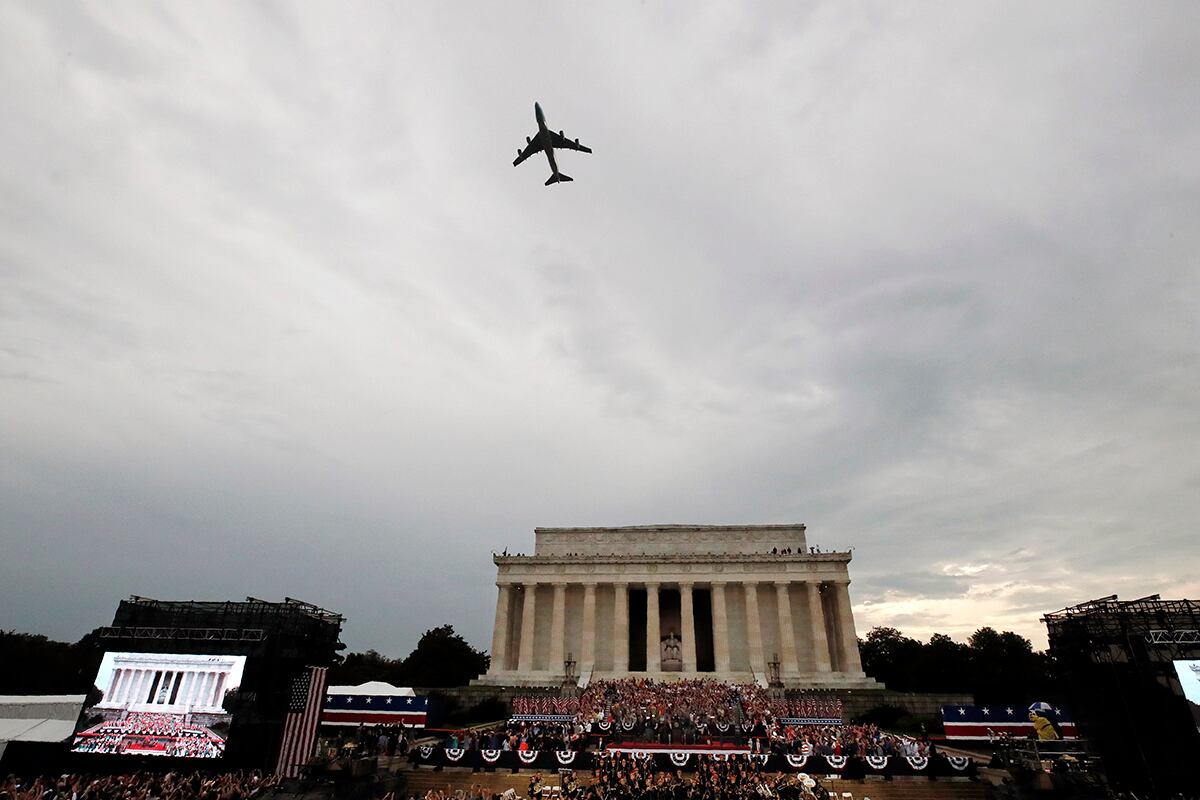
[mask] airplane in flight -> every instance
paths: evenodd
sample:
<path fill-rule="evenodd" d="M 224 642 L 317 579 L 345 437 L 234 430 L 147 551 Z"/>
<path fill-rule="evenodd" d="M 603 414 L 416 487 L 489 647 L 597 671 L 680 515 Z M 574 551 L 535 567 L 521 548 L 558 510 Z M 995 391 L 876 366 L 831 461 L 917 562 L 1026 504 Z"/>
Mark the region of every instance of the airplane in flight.
<path fill-rule="evenodd" d="M 512 163 L 517 166 L 530 156 L 544 150 L 548 159 L 552 174 L 545 185 L 561 182 L 570 182 L 572 178 L 558 171 L 553 149 L 569 149 L 591 154 L 591 149 L 580 144 L 578 139 L 573 140 L 566 138 L 561 130 L 556 133 L 547 128 L 544 114 L 539 104 L 535 102 L 535 115 L 538 125 L 538 131 L 531 137 L 526 136 L 527 146 L 522 150 L 518 148 L 518 158 Z"/>

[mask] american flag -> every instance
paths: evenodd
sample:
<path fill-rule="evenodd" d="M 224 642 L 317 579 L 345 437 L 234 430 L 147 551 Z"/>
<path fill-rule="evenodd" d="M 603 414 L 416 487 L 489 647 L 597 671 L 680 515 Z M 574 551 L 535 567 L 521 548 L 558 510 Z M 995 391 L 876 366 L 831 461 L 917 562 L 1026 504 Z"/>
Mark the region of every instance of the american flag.
<path fill-rule="evenodd" d="M 1020 738 L 1031 736 L 1035 731 L 1033 724 L 1028 718 L 1028 707 L 1018 704 L 993 704 L 977 706 L 976 705 L 942 705 L 942 712 L 944 732 L 947 739 L 986 741 L 1004 734 Z M 1048 717 L 1063 738 L 1077 738 L 1076 725 L 1065 710 L 1059 707 L 1047 713 Z"/>
<path fill-rule="evenodd" d="M 276 769 L 276 773 L 285 777 L 295 777 L 299 775 L 300 768 L 307 763 L 312 753 L 323 699 L 327 681 L 327 667 L 307 667 L 293 682 Z"/>

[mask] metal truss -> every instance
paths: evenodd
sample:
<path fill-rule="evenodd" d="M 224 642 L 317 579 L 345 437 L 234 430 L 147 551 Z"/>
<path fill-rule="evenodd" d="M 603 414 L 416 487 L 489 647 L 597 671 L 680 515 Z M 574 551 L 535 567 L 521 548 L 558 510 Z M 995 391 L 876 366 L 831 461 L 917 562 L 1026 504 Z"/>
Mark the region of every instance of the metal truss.
<path fill-rule="evenodd" d="M 1141 659 L 1157 660 L 1183 657 L 1200 645 L 1200 601 L 1186 600 L 1163 600 L 1157 594 L 1128 601 L 1120 601 L 1115 594 L 1044 615 L 1043 621 L 1047 626 L 1052 652 L 1087 652 L 1097 660 L 1134 661 Z"/>
<path fill-rule="evenodd" d="M 131 639 L 168 640 L 235 641 L 244 642 L 260 642 L 267 638 L 263 629 L 150 627 L 144 626 L 111 626 L 101 628 L 99 634 L 100 638 Z"/>

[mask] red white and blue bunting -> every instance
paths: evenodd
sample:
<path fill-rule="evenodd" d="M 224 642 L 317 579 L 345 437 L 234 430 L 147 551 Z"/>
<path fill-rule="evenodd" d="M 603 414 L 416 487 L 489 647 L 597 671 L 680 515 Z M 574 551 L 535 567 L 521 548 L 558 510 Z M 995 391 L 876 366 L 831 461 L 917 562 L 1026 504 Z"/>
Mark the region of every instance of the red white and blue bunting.
<path fill-rule="evenodd" d="M 894 757 L 882 756 L 857 757 L 822 755 L 752 753 L 745 749 L 694 747 L 676 747 L 647 744 L 629 744 L 606 749 L 605 753 L 627 753 L 644 762 L 652 762 L 661 768 L 692 769 L 705 758 L 723 761 L 732 758 L 757 761 L 766 771 L 824 774 L 846 774 L 948 776 L 974 775 L 975 763 L 970 757 L 950 755 Z M 591 769 L 602 756 L 594 751 L 537 751 L 470 750 L 422 745 L 411 751 L 410 758 L 415 765 L 491 769 L 522 769 L 553 770 L 567 766 L 582 770 Z"/>

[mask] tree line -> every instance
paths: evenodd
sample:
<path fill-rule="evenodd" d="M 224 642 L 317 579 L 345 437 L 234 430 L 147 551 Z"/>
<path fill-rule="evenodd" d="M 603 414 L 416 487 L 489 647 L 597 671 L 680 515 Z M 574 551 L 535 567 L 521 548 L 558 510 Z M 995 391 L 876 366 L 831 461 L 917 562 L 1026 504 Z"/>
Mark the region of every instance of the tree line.
<path fill-rule="evenodd" d="M 961 692 L 971 694 L 980 702 L 1013 702 L 1036 699 L 1053 701 L 1057 695 L 1053 662 L 1045 653 L 1034 650 L 1029 640 L 1010 631 L 999 632 L 989 627 L 979 628 L 964 644 L 938 633 L 925 642 L 909 637 L 892 627 L 875 627 L 859 642 L 864 671 L 894 690 L 914 692 Z M 391 658 L 373 650 L 348 654 L 330 670 L 329 681 L 336 685 L 351 685 L 377 680 L 399 685 L 433 688 L 462 686 L 488 669 L 490 658 L 486 651 L 475 649 L 448 624 L 424 631 L 414 649 L 404 658 Z M 80 694 L 89 691 L 103 651 L 95 631 L 73 644 L 50 640 L 42 635 L 0 631 L 0 694 Z"/>
<path fill-rule="evenodd" d="M 448 624 L 424 631 L 413 651 L 404 659 L 391 659 L 374 650 L 346 655 L 343 661 L 330 669 L 329 678 L 332 685 L 355 685 L 369 681 L 382 681 L 399 686 L 432 687 L 440 688 L 466 685 L 474 678 L 487 671 L 491 657 L 484 651 L 474 649 Z"/>
<path fill-rule="evenodd" d="M 990 627 L 978 628 L 964 644 L 942 634 L 934 634 L 927 643 L 911 638 L 892 627 L 875 627 L 859 643 L 864 671 L 894 690 L 912 692 L 960 692 L 973 695 L 978 703 L 1031 702 L 1035 700 L 1054 701 L 1062 692 L 1057 688 L 1053 660 L 1045 653 L 1034 650 L 1029 640 L 1011 631 L 999 632 Z"/>

